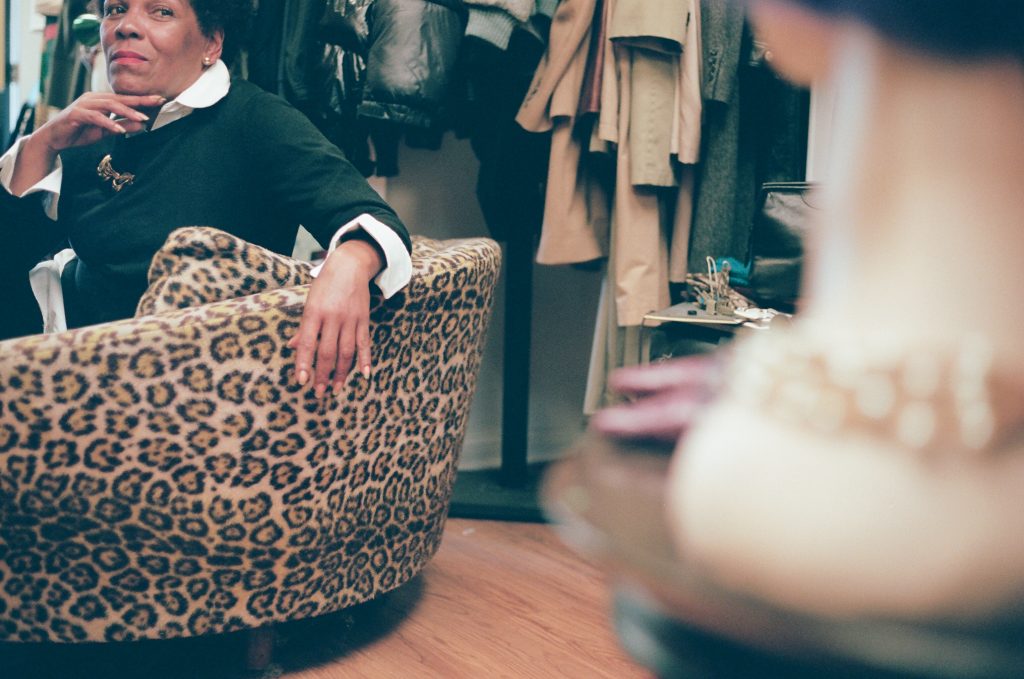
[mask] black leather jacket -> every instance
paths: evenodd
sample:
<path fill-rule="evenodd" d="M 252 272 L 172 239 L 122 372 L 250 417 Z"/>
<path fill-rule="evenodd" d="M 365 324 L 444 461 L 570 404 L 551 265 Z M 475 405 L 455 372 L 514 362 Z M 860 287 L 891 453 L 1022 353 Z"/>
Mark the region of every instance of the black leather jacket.
<path fill-rule="evenodd" d="M 248 79 L 269 91 L 282 96 L 313 119 L 321 103 L 325 77 L 321 60 L 323 48 L 318 35 L 318 24 L 324 13 L 326 0 L 261 0 L 252 26 L 248 59 Z"/>
<path fill-rule="evenodd" d="M 434 127 L 455 70 L 458 50 L 465 28 L 465 9 L 461 0 L 374 0 L 368 9 L 369 44 L 366 59 L 367 69 L 362 101 L 358 110 L 360 116 L 421 128 Z"/>

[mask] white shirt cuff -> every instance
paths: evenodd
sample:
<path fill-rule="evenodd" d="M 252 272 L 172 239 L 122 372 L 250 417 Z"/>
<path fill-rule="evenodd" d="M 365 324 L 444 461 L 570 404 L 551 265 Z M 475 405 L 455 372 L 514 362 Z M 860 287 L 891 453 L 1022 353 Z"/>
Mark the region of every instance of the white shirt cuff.
<path fill-rule="evenodd" d="M 53 170 L 18 197 L 22 197 L 37 192 L 45 192 L 49 194 L 45 199 L 46 215 L 56 221 L 58 200 L 62 181 L 62 163 L 58 156 Z M 18 154 L 27 137 L 21 137 L 0 159 L 0 183 L 7 192 L 13 195 L 10 185 L 12 180 Z"/>
<path fill-rule="evenodd" d="M 410 255 L 401 239 L 394 230 L 368 214 L 363 214 L 341 227 L 333 236 L 328 248 L 328 257 L 336 248 L 340 240 L 345 234 L 360 228 L 370 236 L 383 251 L 386 261 L 384 269 L 375 277 L 374 281 L 386 299 L 389 298 L 408 284 L 412 273 L 412 264 Z M 318 275 L 324 264 L 322 261 L 309 272 L 314 278 Z"/>
<path fill-rule="evenodd" d="M 37 264 L 29 273 L 30 286 L 34 295 L 43 317 L 43 333 L 63 332 L 67 329 L 66 318 L 61 283 L 61 274 L 68 263 L 76 257 L 75 252 L 68 247 L 59 252 L 51 259 L 44 260 Z"/>

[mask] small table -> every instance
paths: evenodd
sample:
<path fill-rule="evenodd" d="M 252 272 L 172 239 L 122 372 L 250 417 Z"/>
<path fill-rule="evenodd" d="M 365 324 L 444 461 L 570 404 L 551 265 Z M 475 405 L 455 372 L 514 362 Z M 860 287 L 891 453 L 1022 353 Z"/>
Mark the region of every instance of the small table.
<path fill-rule="evenodd" d="M 678 343 L 682 341 L 707 344 L 709 349 L 730 340 L 747 320 L 736 316 L 709 314 L 697 304 L 690 302 L 684 302 L 659 311 L 648 313 L 643 317 L 640 335 L 640 363 L 647 363 L 651 361 L 652 340 L 653 330 L 663 330 L 674 341 Z M 676 354 L 673 351 L 661 356 L 666 358 Z M 681 353 L 696 353 L 692 349 Z"/>

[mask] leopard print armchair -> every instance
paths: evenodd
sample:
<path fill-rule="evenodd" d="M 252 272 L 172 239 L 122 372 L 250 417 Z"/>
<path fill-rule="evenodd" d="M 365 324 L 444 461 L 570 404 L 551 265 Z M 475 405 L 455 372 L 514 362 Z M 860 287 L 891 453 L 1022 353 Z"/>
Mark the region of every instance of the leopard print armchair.
<path fill-rule="evenodd" d="M 369 380 L 354 372 L 340 395 L 321 398 L 290 380 L 292 351 L 285 346 L 300 322 L 309 268 L 207 228 L 177 231 L 154 260 L 150 288 L 136 318 L 60 333 L 0 342 L 0 640 L 76 642 L 178 637 L 250 628 L 332 612 L 400 586 L 422 568 L 439 547 L 500 265 L 500 249 L 488 238 L 444 242 L 416 239 L 412 283 L 389 300 L 376 299 L 372 311 L 373 371 Z"/>

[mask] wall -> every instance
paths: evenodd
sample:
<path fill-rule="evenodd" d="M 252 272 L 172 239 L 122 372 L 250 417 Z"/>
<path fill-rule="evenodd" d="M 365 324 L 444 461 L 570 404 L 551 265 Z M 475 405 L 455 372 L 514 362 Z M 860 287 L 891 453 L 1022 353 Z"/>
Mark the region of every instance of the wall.
<path fill-rule="evenodd" d="M 13 0 L 8 3 L 10 14 L 9 48 L 11 65 L 17 69 L 17 79 L 9 83 L 10 105 L 9 120 L 3 122 L 9 131 L 13 128 L 22 104 L 26 102 L 35 103 L 38 98 L 38 85 L 40 80 L 42 45 L 42 34 L 45 23 L 44 18 L 32 10 L 33 4 L 30 0 Z"/>
<path fill-rule="evenodd" d="M 830 86 L 821 83 L 813 88 L 811 94 L 811 103 L 809 115 L 809 124 L 807 170 L 807 179 L 813 181 L 825 181 L 832 140 L 832 132 L 836 110 L 835 93 Z"/>
<path fill-rule="evenodd" d="M 0 90 L 6 89 L 7 85 L 7 65 L 8 61 L 7 54 L 7 17 L 8 5 L 5 1 L 4 9 L 0 9 Z"/>

